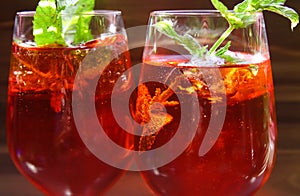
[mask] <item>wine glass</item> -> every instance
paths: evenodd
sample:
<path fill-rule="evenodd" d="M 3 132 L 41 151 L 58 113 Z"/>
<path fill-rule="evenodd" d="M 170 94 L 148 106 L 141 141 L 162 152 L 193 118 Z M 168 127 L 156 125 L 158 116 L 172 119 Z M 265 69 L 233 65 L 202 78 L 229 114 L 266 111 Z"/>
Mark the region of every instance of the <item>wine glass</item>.
<path fill-rule="evenodd" d="M 25 12 L 18 12 L 16 16 L 13 37 L 11 63 L 9 77 L 7 121 L 7 137 L 9 152 L 14 163 L 20 172 L 36 187 L 46 195 L 97 195 L 102 194 L 119 179 L 124 170 L 114 167 L 99 159 L 88 147 L 81 137 L 85 129 L 79 134 L 74 117 L 72 99 L 76 93 L 77 101 L 79 96 L 92 101 L 97 112 L 97 118 L 106 134 L 116 143 L 126 148 L 130 143 L 130 136 L 123 131 L 114 120 L 110 105 L 110 97 L 113 88 L 120 93 L 131 85 L 130 76 L 125 74 L 125 70 L 131 66 L 128 49 L 127 39 L 122 18 L 121 11 L 105 10 L 97 10 L 75 15 L 62 14 L 57 18 L 65 18 L 63 24 L 65 44 L 51 44 L 38 46 L 35 40 L 38 29 L 33 30 L 35 12 L 31 11 Z M 74 44 L 75 28 L 81 24 L 79 20 L 83 20 L 88 24 L 84 34 L 90 33 L 90 39 Z M 123 77 L 123 86 L 114 87 L 114 83 L 119 77 Z M 82 121 L 86 123 L 90 123 L 90 116 L 86 115 Z M 79 71 L 85 73 L 79 78 L 75 78 Z M 89 88 L 91 83 L 97 84 L 95 89 Z M 48 27 L 49 31 L 55 29 Z M 74 85 L 76 79 L 78 85 Z M 101 68 L 101 72 L 96 70 Z M 117 161 L 122 162 L 121 158 Z"/>
<path fill-rule="evenodd" d="M 154 193 L 158 195 L 252 195 L 267 181 L 274 165 L 277 129 L 274 102 L 274 93 L 270 60 L 263 15 L 259 13 L 253 15 L 254 21 L 248 27 L 235 30 L 227 37 L 216 52 L 209 54 L 209 50 L 223 34 L 228 27 L 228 23 L 219 12 L 208 10 L 166 10 L 164 11 L 154 11 L 150 15 L 143 58 L 143 65 L 141 70 L 135 114 L 138 122 L 145 125 L 141 135 L 136 141 L 136 148 L 141 154 L 157 150 L 167 145 L 165 155 L 174 154 L 173 159 L 163 164 L 156 164 L 165 157 L 148 154 L 148 160 L 139 164 L 143 166 L 147 165 L 150 169 L 142 171 L 141 175 Z M 176 155 L 171 151 L 181 145 L 181 152 Z M 165 118 L 161 121 L 157 120 L 160 114 Z M 171 140 L 176 135 L 181 139 Z M 199 52 L 203 54 L 202 58 L 198 57 Z M 213 55 L 219 51 L 219 56 Z M 191 138 L 188 142 L 186 137 Z M 155 131 L 150 130 L 154 127 Z"/>

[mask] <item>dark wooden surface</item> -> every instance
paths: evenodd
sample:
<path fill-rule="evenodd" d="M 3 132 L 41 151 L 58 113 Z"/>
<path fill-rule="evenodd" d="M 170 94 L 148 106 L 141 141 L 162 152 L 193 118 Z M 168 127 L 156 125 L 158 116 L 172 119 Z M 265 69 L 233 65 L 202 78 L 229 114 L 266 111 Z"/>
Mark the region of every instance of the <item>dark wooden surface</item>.
<path fill-rule="evenodd" d="M 268 182 L 256 195 L 261 196 L 279 196 L 283 195 L 294 196 L 300 195 L 300 26 L 291 32 L 289 26 L 289 21 L 277 15 L 268 13 L 265 16 L 272 60 L 273 74 L 275 86 L 278 123 L 278 149 L 276 166 Z M 7 79 L 13 22 L 13 18 L 16 11 L 23 10 L 34 10 L 37 0 L 17 0 L 15 1 L 6 1 L 5 6 L 0 13 L 0 41 L 1 45 L 0 50 L 0 195 L 19 196 L 35 196 L 42 195 L 26 181 L 18 172 L 15 168 L 10 159 L 7 152 L 5 137 L 5 116 Z M 97 2 L 97 9 L 117 9 L 122 11 L 126 27 L 130 27 L 147 24 L 148 13 L 153 10 L 164 9 L 212 9 L 209 0 L 155 0 L 149 1 L 127 0 L 101 0 Z M 121 178 L 119 182 L 106 194 L 110 196 L 117 195 L 151 195 L 150 191 L 145 186 L 137 173 L 130 172 Z M 286 3 L 300 12 L 300 1 L 296 0 L 292 1 Z M 240 1 L 227 1 L 223 0 L 223 2 L 229 5 Z M 139 58 L 139 55 L 133 58 Z"/>

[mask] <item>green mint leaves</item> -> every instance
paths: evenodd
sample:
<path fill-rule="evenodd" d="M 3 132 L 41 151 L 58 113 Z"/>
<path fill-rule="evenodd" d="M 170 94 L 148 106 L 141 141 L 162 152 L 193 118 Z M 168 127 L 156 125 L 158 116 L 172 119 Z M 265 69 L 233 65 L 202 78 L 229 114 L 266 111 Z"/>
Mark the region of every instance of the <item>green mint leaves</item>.
<path fill-rule="evenodd" d="M 234 27 L 235 29 L 240 28 L 244 28 L 253 23 L 254 21 L 254 16 L 253 14 L 257 12 L 268 11 L 274 12 L 283 16 L 287 18 L 291 21 L 291 27 L 292 29 L 298 25 L 299 21 L 299 17 L 296 11 L 288 7 L 284 6 L 284 4 L 286 0 L 245 0 L 234 7 L 233 12 L 228 11 L 227 7 L 222 3 L 218 0 L 211 0 L 211 1 L 215 8 L 219 10 L 222 15 L 226 18 L 230 25 Z"/>
<path fill-rule="evenodd" d="M 285 0 L 245 0 L 234 7 L 233 12 L 228 10 L 228 9 L 223 3 L 218 0 L 211 0 L 214 7 L 219 10 L 222 15 L 229 23 L 229 27 L 224 33 L 216 42 L 211 48 L 209 52 L 212 54 L 216 52 L 215 51 L 229 35 L 233 30 L 241 28 L 245 28 L 249 25 L 253 24 L 255 20 L 255 16 L 254 13 L 265 11 L 271 11 L 281 15 L 287 18 L 291 21 L 291 28 L 296 27 L 299 22 L 299 16 L 297 12 L 291 8 L 284 6 Z"/>
<path fill-rule="evenodd" d="M 57 44 L 61 45 L 65 45 L 65 42 L 63 38 L 62 31 L 62 23 L 61 18 L 57 15 L 56 11 L 56 7 L 55 0 L 41 0 L 38 5 L 34 18 L 33 25 L 33 34 L 35 38 L 35 41 L 38 46 L 43 45 Z"/>
<path fill-rule="evenodd" d="M 92 39 L 91 33 L 89 28 L 89 24 L 92 17 L 88 16 L 81 15 L 79 14 L 84 12 L 91 11 L 92 11 L 95 3 L 94 0 L 76 0 L 78 1 L 70 0 L 58 0 L 58 3 L 62 9 L 63 16 L 62 20 L 63 26 L 63 34 L 67 33 L 68 32 L 75 32 L 77 33 L 73 36 L 69 37 L 70 41 L 74 40 L 73 41 L 73 44 L 78 44 L 89 40 Z"/>
<path fill-rule="evenodd" d="M 226 30 L 220 37 L 212 46 L 208 51 L 207 46 L 201 46 L 197 41 L 197 40 L 187 34 L 183 35 L 178 35 L 174 30 L 172 22 L 164 21 L 158 22 L 155 26 L 157 30 L 166 35 L 185 47 L 191 54 L 197 58 L 204 59 L 214 59 L 214 57 L 219 57 L 223 59 L 228 62 L 233 62 L 238 61 L 241 59 L 236 59 L 226 54 L 229 49 L 231 43 L 229 41 L 223 48 L 219 48 L 226 38 L 230 35 L 233 30 L 241 28 L 245 28 L 255 22 L 255 13 L 265 11 L 269 11 L 274 12 L 283 16 L 287 18 L 291 21 L 291 26 L 292 30 L 298 25 L 299 21 L 299 16 L 297 12 L 291 8 L 284 5 L 287 0 L 245 0 L 235 6 L 233 10 L 230 11 L 221 1 L 217 0 L 211 0 L 213 5 L 222 15 L 228 22 L 229 26 Z"/>
<path fill-rule="evenodd" d="M 166 21 L 160 21 L 155 24 L 155 28 L 162 33 L 166 35 L 184 47 L 194 58 L 198 59 L 202 59 L 203 61 L 208 60 L 211 62 L 216 62 L 221 60 L 219 58 L 215 58 L 211 55 L 210 55 L 208 50 L 208 46 L 203 46 L 194 38 L 190 35 L 188 34 L 180 35 L 174 30 L 172 21 L 168 21 L 164 20 Z M 227 61 L 233 61 L 232 57 L 229 56 L 225 54 L 230 46 L 231 42 L 228 42 L 225 46 L 216 51 L 216 56 L 226 60 Z"/>
<path fill-rule="evenodd" d="M 40 0 L 35 13 L 33 24 L 33 30 L 34 40 L 38 46 L 53 45 L 51 44 L 62 45 L 74 45 L 82 43 L 91 39 L 92 38 L 91 33 L 89 29 L 89 24 L 91 17 L 87 16 L 80 15 L 80 13 L 92 11 L 95 3 L 94 0 Z"/>
<path fill-rule="evenodd" d="M 175 41 L 177 42 L 190 52 L 190 54 L 199 58 L 201 58 L 207 51 L 207 47 L 205 47 L 201 46 L 199 42 L 194 38 L 188 34 L 182 35 L 177 34 L 173 27 L 173 23 L 170 21 L 161 21 L 157 23 L 156 22 L 155 26 L 157 29 L 157 30 L 171 38 Z"/>
<path fill-rule="evenodd" d="M 269 11 L 274 12 L 287 18 L 291 21 L 291 27 L 292 29 L 298 25 L 299 21 L 299 17 L 296 11 L 286 6 L 283 4 L 287 1 L 285 0 L 245 0 L 245 1 L 235 6 L 234 11 L 236 13 L 252 13 L 264 11 Z"/>

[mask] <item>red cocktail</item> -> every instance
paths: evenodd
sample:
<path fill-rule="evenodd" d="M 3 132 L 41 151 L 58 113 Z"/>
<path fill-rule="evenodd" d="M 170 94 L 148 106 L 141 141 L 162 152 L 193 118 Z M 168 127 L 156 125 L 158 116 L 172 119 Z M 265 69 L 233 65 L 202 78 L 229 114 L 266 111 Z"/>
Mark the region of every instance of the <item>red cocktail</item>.
<path fill-rule="evenodd" d="M 263 19 L 260 13 L 252 15 L 252 23 L 244 28 L 233 30 L 219 12 L 190 10 L 179 10 L 175 11 L 156 11 L 151 13 L 143 59 L 143 65 L 140 77 L 141 84 L 138 89 L 134 118 L 143 126 L 135 131 L 141 135 L 135 140 L 136 150 L 140 151 L 140 156 L 149 156 L 138 164 L 144 169 L 147 164 L 147 169 L 141 172 L 143 177 L 151 189 L 158 195 L 252 195 L 266 182 L 274 165 L 277 129 L 274 102 L 274 93 L 270 61 Z M 171 155 L 173 159 L 162 165 L 160 161 Z M 162 148 L 165 151 L 163 155 L 154 153 Z M 176 153 L 180 147 L 182 152 Z"/>
<path fill-rule="evenodd" d="M 110 98 L 114 83 L 130 65 L 126 36 L 119 33 L 106 35 L 80 45 L 69 47 L 58 45 L 51 45 L 39 47 L 29 42 L 20 43 L 16 38 L 13 42 L 8 94 L 7 127 L 7 139 L 10 154 L 18 170 L 46 195 L 98 195 L 107 190 L 123 174 L 122 170 L 111 166 L 98 159 L 84 144 L 75 125 L 72 107 L 72 93 L 80 94 L 82 88 L 88 89 L 91 82 L 96 79 L 98 66 L 105 67 L 100 78 L 97 82 L 96 92 L 81 95 L 94 101 L 98 118 L 106 134 L 114 141 L 125 148 L 128 147 L 129 136 L 122 130 L 114 120 L 110 104 Z M 79 69 L 85 69 L 85 77 L 80 79 L 80 86 L 74 87 L 74 82 L 76 74 Z M 104 21 L 106 16 L 120 17 L 120 12 L 99 12 L 98 16 Z M 32 17 L 32 13 L 19 13 L 19 18 Z M 87 61 L 85 68 L 81 68 L 83 61 Z M 110 56 L 108 62 L 103 60 L 106 56 Z M 86 116 L 85 121 L 89 122 L 89 116 Z M 128 77 L 127 85 L 131 84 Z"/>
<path fill-rule="evenodd" d="M 147 77 L 157 73 L 171 73 L 175 70 L 184 73 L 191 83 L 192 87 L 185 88 L 178 83 L 181 89 L 169 97 L 167 101 L 172 102 L 180 102 L 176 95 L 181 94 L 184 100 L 192 103 L 191 90 L 196 91 L 198 97 L 200 114 L 200 120 L 195 136 L 183 153 L 172 161 L 164 166 L 141 173 L 148 185 L 159 195 L 202 195 L 249 195 L 256 191 L 268 178 L 274 165 L 275 149 L 276 127 L 273 87 L 270 60 L 266 59 L 258 64 L 254 64 L 250 66 L 258 66 L 254 73 L 249 67 L 250 64 L 221 66 L 212 68 L 193 66 L 181 66 L 175 61 L 169 61 L 167 56 L 161 56 L 156 58 L 144 60 L 143 72 L 148 73 L 142 76 Z M 142 151 L 155 149 L 161 147 L 172 138 L 178 129 L 178 125 L 181 119 L 181 113 L 180 104 L 172 106 L 166 106 L 166 110 L 173 120 L 160 128 L 153 142 L 145 142 L 146 136 L 142 136 L 137 143 L 138 149 Z M 211 139 L 212 147 L 206 154 L 199 156 L 199 150 L 206 136 L 213 112 L 224 112 L 225 119 L 217 139 Z M 222 90 L 210 89 L 203 76 L 203 72 L 214 73 L 216 70 L 220 72 L 225 86 L 226 111 L 222 105 L 224 99 Z M 153 96 L 158 88 L 163 92 L 167 91 L 168 86 L 154 82 L 144 84 Z M 184 114 L 186 118 L 193 119 L 194 115 L 195 105 L 191 105 L 189 113 Z M 188 128 L 182 132 L 190 133 Z M 216 91 L 212 96 L 211 91 Z M 218 84 L 214 85 L 218 89 Z"/>

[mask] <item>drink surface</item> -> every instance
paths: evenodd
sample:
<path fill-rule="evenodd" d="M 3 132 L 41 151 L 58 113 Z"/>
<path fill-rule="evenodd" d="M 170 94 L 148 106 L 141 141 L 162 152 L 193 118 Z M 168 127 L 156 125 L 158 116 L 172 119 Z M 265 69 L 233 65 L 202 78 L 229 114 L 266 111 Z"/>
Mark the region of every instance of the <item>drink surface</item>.
<path fill-rule="evenodd" d="M 138 100 L 148 96 L 157 101 L 162 94 L 166 94 L 171 85 L 173 92 L 163 99 L 167 114 L 165 122 L 158 124 L 156 132 L 149 136 L 145 134 L 136 140 L 136 148 L 141 151 L 156 149 L 170 141 L 178 129 L 182 115 L 187 119 L 194 119 L 195 110 L 200 111 L 199 124 L 195 136 L 183 153 L 165 166 L 142 172 L 143 177 L 152 190 L 159 195 L 252 195 L 267 180 L 273 167 L 275 154 L 275 144 L 276 128 L 273 87 L 270 60 L 266 59 L 258 63 L 209 67 L 196 66 L 185 64 L 186 60 L 179 56 L 155 56 L 145 60 L 141 74 L 142 79 L 157 81 L 157 78 L 164 78 L 166 83 L 148 82 L 140 86 L 136 106 L 136 117 L 138 122 L 146 123 L 150 120 L 141 108 L 149 108 L 146 103 Z M 199 150 L 208 135 L 208 128 L 210 123 L 221 123 L 219 122 L 211 122 L 212 116 L 224 114 L 225 116 L 220 132 L 216 140 L 208 140 L 212 145 L 208 152 L 203 155 L 199 155 Z M 190 103 L 189 112 L 182 114 L 180 104 L 185 101 Z M 198 105 L 193 105 L 192 93 L 196 93 L 198 100 Z M 181 76 L 187 78 L 190 83 L 186 84 L 180 80 Z M 188 125 L 182 134 L 189 134 L 190 129 Z M 158 156 L 149 160 L 154 163 Z M 173 76 L 174 71 L 181 74 Z M 152 112 L 153 118 L 156 112 Z M 182 96 L 179 101 L 178 95 Z M 169 104 L 165 104 L 167 100 Z M 225 103 L 225 107 L 221 106 Z"/>
<path fill-rule="evenodd" d="M 129 138 L 117 124 L 114 120 L 110 105 L 110 96 L 112 88 L 115 82 L 130 65 L 130 61 L 127 46 L 126 39 L 122 36 L 117 35 L 100 40 L 96 40 L 81 47 L 73 48 L 58 47 L 56 46 L 43 48 L 13 43 L 13 49 L 9 82 L 7 120 L 7 134 L 9 151 L 16 166 L 30 181 L 47 195 L 98 195 L 108 189 L 124 172 L 108 165 L 92 154 L 82 141 L 75 126 L 72 110 L 72 93 L 81 93 L 81 88 L 87 89 L 91 81 L 96 80 L 98 72 L 94 71 L 103 67 L 103 73 L 98 82 L 96 91 L 83 96 L 94 99 L 99 120 L 108 136 L 117 143 L 126 147 Z M 84 77 L 80 79 L 80 86 L 74 87 L 74 79 L 79 69 L 85 72 Z M 84 121 L 90 120 L 88 115 Z M 128 81 L 125 85 L 131 85 Z M 84 62 L 85 67 L 81 67 Z"/>

